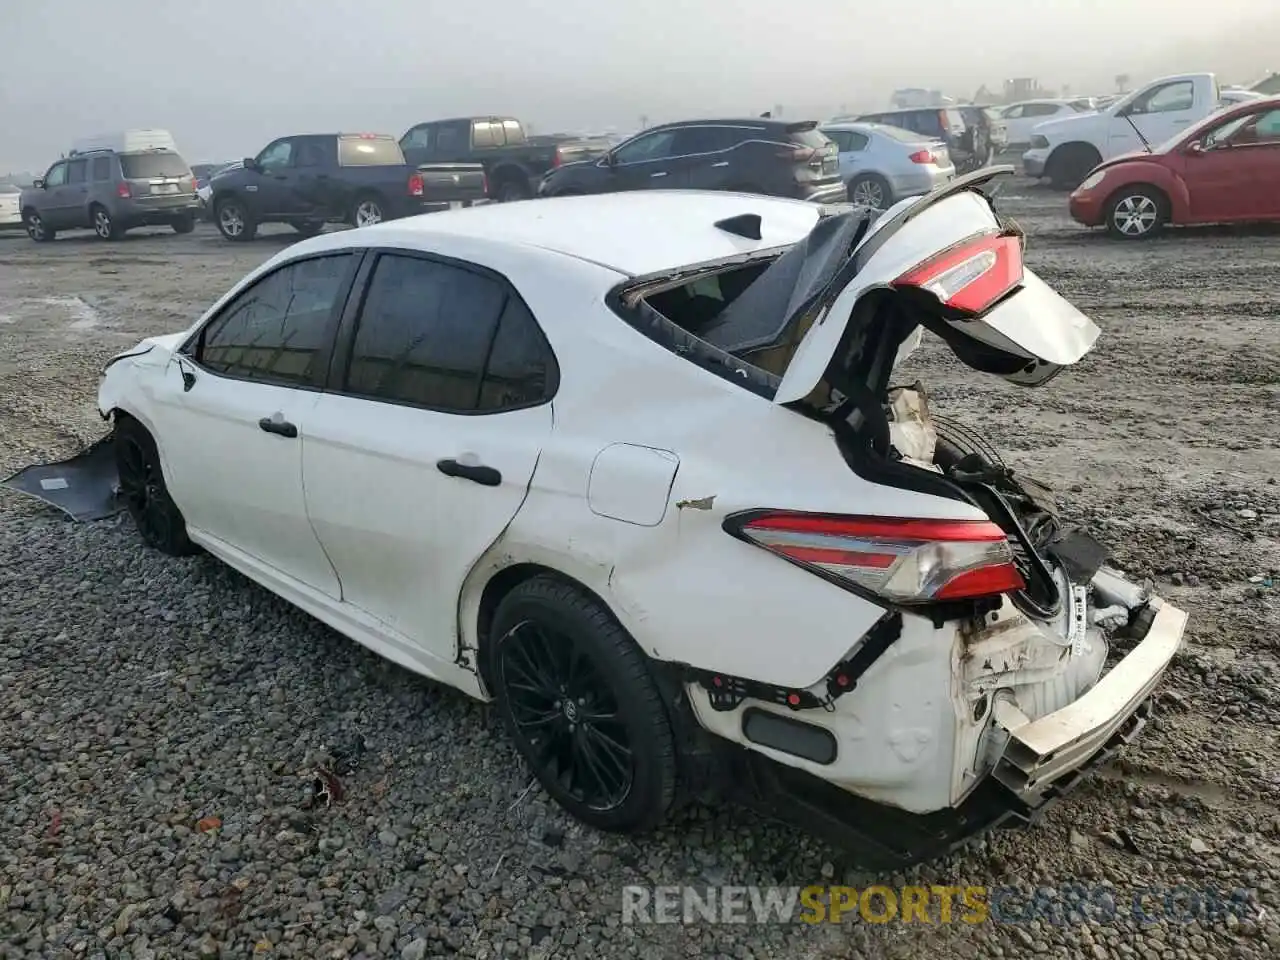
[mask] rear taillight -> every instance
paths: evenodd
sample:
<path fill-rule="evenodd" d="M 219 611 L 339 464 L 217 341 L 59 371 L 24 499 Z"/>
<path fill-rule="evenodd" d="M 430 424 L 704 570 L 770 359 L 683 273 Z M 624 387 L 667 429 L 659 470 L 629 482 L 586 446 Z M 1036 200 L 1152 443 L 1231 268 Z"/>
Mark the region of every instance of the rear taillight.
<path fill-rule="evenodd" d="M 561 166 L 563 162 L 563 156 L 560 147 L 557 146 L 553 152 L 552 163 L 552 167 L 555 168 Z"/>
<path fill-rule="evenodd" d="M 812 161 L 819 156 L 819 152 L 816 148 L 798 145 L 787 148 L 781 151 L 779 155 L 784 158 L 799 163 L 807 163 Z"/>
<path fill-rule="evenodd" d="M 913 153 L 909 157 L 910 161 L 917 164 L 930 164 L 936 162 L 936 157 L 930 150 L 921 150 Z"/>
<path fill-rule="evenodd" d="M 409 177 L 408 184 L 408 190 L 410 195 L 416 197 L 421 197 L 424 193 L 424 181 L 422 176 L 418 173 L 414 173 Z"/>
<path fill-rule="evenodd" d="M 198 192 L 199 188 L 199 183 L 197 179 L 193 177 L 190 182 L 191 190 L 193 193 Z"/>
<path fill-rule="evenodd" d="M 122 181 L 117 186 L 116 193 L 117 197 L 126 199 L 131 197 L 131 191 L 129 183 L 126 181 Z"/>
<path fill-rule="evenodd" d="M 487 172 L 482 174 L 482 196 L 488 197 L 489 193 L 489 186 L 487 176 Z"/>
<path fill-rule="evenodd" d="M 1006 534 L 994 523 L 983 520 L 901 519 L 763 511 L 731 524 L 734 532 L 743 539 L 802 566 L 895 603 L 910 604 L 987 597 L 1025 588 L 1025 583 L 1017 567 Z"/>
<path fill-rule="evenodd" d="M 1022 241 L 1017 235 L 988 234 L 953 246 L 902 275 L 893 283 L 895 287 L 914 287 L 932 293 L 946 306 L 974 315 L 980 315 L 1023 283 Z"/>

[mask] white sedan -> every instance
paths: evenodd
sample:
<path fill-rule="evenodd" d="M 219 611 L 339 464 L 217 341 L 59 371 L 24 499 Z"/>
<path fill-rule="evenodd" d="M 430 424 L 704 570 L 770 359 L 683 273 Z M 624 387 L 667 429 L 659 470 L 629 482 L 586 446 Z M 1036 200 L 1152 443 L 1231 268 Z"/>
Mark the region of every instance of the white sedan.
<path fill-rule="evenodd" d="M 21 189 L 11 183 L 0 183 L 0 230 L 7 229 L 19 230 L 24 227 L 19 204 Z"/>
<path fill-rule="evenodd" d="M 1104 567 L 1105 549 L 1061 527 L 1046 491 L 1006 470 L 980 435 L 933 420 L 922 389 L 889 389 L 893 367 L 926 329 L 942 337 L 966 365 L 1028 387 L 1043 383 L 1090 351 L 1099 329 L 1022 265 L 1022 238 L 979 189 L 1000 170 L 964 177 L 924 198 L 899 202 L 870 227 L 862 212 L 745 194 L 647 191 L 501 205 L 425 216 L 300 241 L 251 272 L 184 332 L 150 338 L 108 363 L 99 392 L 100 413 L 113 421 L 120 487 L 145 542 L 172 555 L 204 549 L 348 636 L 401 665 L 497 705 L 512 739 L 548 793 L 579 819 L 604 830 L 643 831 L 708 778 L 887 867 L 934 856 L 992 823 L 1032 816 L 1141 727 L 1153 690 L 1181 642 L 1186 615 Z M 1136 645 L 1111 671 L 1103 671 L 1113 630 Z"/>

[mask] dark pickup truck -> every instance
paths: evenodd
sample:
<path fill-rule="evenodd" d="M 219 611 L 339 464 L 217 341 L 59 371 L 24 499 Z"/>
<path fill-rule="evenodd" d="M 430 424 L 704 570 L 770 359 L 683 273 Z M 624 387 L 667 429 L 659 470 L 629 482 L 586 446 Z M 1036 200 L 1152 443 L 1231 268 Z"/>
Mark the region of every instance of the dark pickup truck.
<path fill-rule="evenodd" d="M 560 136 L 528 136 L 519 120 L 503 117 L 471 117 L 433 121 L 415 125 L 400 140 L 400 146 L 411 163 L 458 162 L 479 162 L 484 165 L 492 198 L 502 202 L 531 198 L 535 195 L 538 184 L 546 172 L 560 165 L 601 155 L 608 151 L 610 143 L 603 139 Z"/>
<path fill-rule="evenodd" d="M 218 174 L 210 181 L 212 218 L 225 238 L 236 241 L 250 240 L 262 223 L 288 223 L 305 236 L 319 233 L 326 222 L 343 222 L 358 227 L 460 204 L 467 205 L 487 197 L 487 183 L 482 163 L 409 164 L 393 136 L 378 134 L 291 135 L 274 141 L 256 156 Z"/>

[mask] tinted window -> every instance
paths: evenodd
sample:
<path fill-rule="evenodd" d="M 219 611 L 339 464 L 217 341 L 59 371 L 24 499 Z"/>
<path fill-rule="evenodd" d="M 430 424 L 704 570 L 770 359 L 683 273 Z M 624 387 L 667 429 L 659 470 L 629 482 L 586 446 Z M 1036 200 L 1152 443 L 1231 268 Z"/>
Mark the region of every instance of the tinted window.
<path fill-rule="evenodd" d="M 538 403 L 550 395 L 557 375 L 554 357 L 535 320 L 518 296 L 508 296 L 484 375 L 479 404 L 479 410 L 490 411 Z"/>
<path fill-rule="evenodd" d="M 64 163 L 59 163 L 50 168 L 46 176 L 46 186 L 60 186 L 66 184 L 67 170 L 67 165 Z"/>
<path fill-rule="evenodd" d="M 111 159 L 107 157 L 94 158 L 92 165 L 92 180 L 96 182 L 111 180 L 112 176 Z"/>
<path fill-rule="evenodd" d="M 693 154 L 717 152 L 730 149 L 751 133 L 738 128 L 705 126 L 683 127 L 676 132 L 671 149 L 673 156 L 683 156 Z"/>
<path fill-rule="evenodd" d="M 290 386 L 301 386 L 316 383 L 316 360 L 326 351 L 332 334 L 331 315 L 352 257 L 348 253 L 300 261 L 280 268 L 239 295 L 203 330 L 197 352 L 197 360 L 209 370 L 229 376 Z"/>
<path fill-rule="evenodd" d="M 190 170 L 184 159 L 176 153 L 168 152 L 157 152 L 141 154 L 123 154 L 119 156 L 125 179 L 148 179 L 162 177 L 190 177 Z"/>
<path fill-rule="evenodd" d="M 297 146 L 295 157 L 295 167 L 322 167 L 329 166 L 332 162 L 332 143 L 313 139 L 300 141 Z"/>
<path fill-rule="evenodd" d="M 288 166 L 292 158 L 294 146 L 294 141 L 286 139 L 270 144 L 257 158 L 259 166 L 270 169 Z"/>
<path fill-rule="evenodd" d="M 428 126 L 421 126 L 412 129 L 402 140 L 402 145 L 417 148 L 429 148 L 431 141 L 431 132 L 432 128 Z"/>
<path fill-rule="evenodd" d="M 468 140 L 469 134 L 469 125 L 465 121 L 461 123 L 451 123 L 439 125 L 436 129 L 435 152 L 438 154 L 460 156 L 465 154 L 470 148 Z"/>
<path fill-rule="evenodd" d="M 672 130 L 665 130 L 642 135 L 620 146 L 614 153 L 618 163 L 631 163 L 661 159 L 672 156 L 672 147 L 676 132 Z"/>
<path fill-rule="evenodd" d="M 1024 115 L 1029 117 L 1036 116 L 1049 116 L 1057 114 L 1061 109 L 1060 105 L 1050 104 L 1032 104 L 1026 106 Z"/>
<path fill-rule="evenodd" d="M 405 165 L 405 159 L 398 142 L 390 138 L 352 138 L 339 138 L 338 145 L 338 161 L 341 166 Z"/>
<path fill-rule="evenodd" d="M 358 395 L 450 411 L 469 412 L 477 409 L 482 374 L 506 295 L 503 286 L 488 277 L 448 265 L 410 257 L 384 255 L 379 258 L 360 315 L 345 385 L 347 390 Z"/>
<path fill-rule="evenodd" d="M 88 176 L 89 160 L 77 160 L 70 163 L 68 169 L 68 183 L 73 184 L 83 183 L 87 182 Z"/>

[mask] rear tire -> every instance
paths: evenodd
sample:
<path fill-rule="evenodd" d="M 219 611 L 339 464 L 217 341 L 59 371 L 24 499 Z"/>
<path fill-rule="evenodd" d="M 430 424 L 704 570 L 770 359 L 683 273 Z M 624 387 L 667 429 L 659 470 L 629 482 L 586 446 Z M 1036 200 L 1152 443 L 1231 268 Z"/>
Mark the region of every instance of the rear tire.
<path fill-rule="evenodd" d="M 136 419 L 117 413 L 113 437 L 121 495 L 140 535 L 147 545 L 171 556 L 186 556 L 198 552 L 199 548 L 188 538 L 184 518 L 168 492 L 157 447 L 150 433 Z"/>
<path fill-rule="evenodd" d="M 674 735 L 665 704 L 643 654 L 601 601 L 555 576 L 537 576 L 520 584 L 504 597 L 496 609 L 487 651 L 499 712 L 516 747 L 547 792 L 572 816 L 600 830 L 631 833 L 646 831 L 659 824 L 674 801 L 677 779 L 677 758 Z"/>
<path fill-rule="evenodd" d="M 527 182 L 523 182 L 514 177 L 508 177 L 498 182 L 495 197 L 496 201 L 501 203 L 514 202 L 529 199 L 534 195 Z"/>
<path fill-rule="evenodd" d="M 95 204 L 90 209 L 90 219 L 93 230 L 100 239 L 108 241 L 115 241 L 120 239 L 125 232 L 105 207 Z"/>
<path fill-rule="evenodd" d="M 177 234 L 188 234 L 194 231 L 196 223 L 196 218 L 194 214 L 190 214 L 172 222 L 172 230 Z"/>
<path fill-rule="evenodd" d="M 885 178 L 875 174 L 862 174 L 849 181 L 847 188 L 848 199 L 851 203 L 864 205 L 876 210 L 885 211 L 893 204 L 892 188 Z"/>
<path fill-rule="evenodd" d="M 1122 188 L 1110 197 L 1105 205 L 1106 225 L 1109 235 L 1116 239 L 1131 240 L 1147 240 L 1159 234 L 1168 221 L 1170 204 L 1162 192 L 1145 185 L 1137 184 Z"/>
<path fill-rule="evenodd" d="M 214 219 L 223 238 L 235 242 L 247 242 L 255 237 L 258 224 L 247 206 L 240 198 L 232 197 L 217 201 L 214 208 Z"/>
<path fill-rule="evenodd" d="M 366 194 L 356 199 L 349 214 L 349 222 L 356 228 L 375 225 L 388 220 L 382 199 L 376 195 Z"/>
<path fill-rule="evenodd" d="M 292 223 L 293 228 L 304 237 L 312 237 L 321 233 L 325 225 L 324 221 L 302 221 Z"/>
<path fill-rule="evenodd" d="M 56 239 L 57 232 L 45 224 L 39 213 L 34 210 L 28 210 L 23 217 L 24 225 L 29 237 L 36 242 L 50 242 Z"/>

